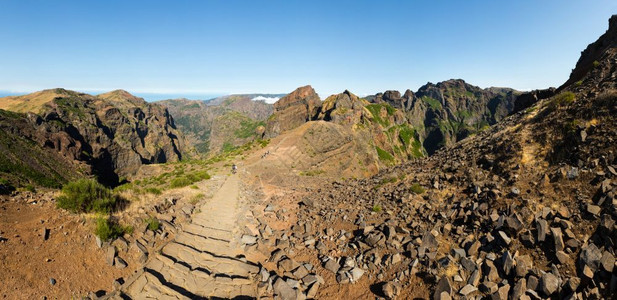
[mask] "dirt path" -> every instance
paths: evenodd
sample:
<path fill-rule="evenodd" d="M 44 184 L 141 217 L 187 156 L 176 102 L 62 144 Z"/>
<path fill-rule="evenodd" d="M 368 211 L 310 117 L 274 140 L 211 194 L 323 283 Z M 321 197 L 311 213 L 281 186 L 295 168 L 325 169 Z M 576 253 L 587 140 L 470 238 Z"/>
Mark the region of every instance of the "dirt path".
<path fill-rule="evenodd" d="M 194 299 L 204 297 L 237 298 L 248 297 L 252 298 L 257 296 L 256 282 L 252 279 L 259 271 L 259 267 L 246 261 L 240 242 L 240 230 L 238 221 L 241 210 L 239 206 L 239 186 L 240 180 L 236 174 L 228 177 L 223 185 L 209 201 L 201 206 L 193 216 L 191 223 L 184 226 L 176 235 L 175 239 L 163 247 L 159 253 L 151 254 L 144 268 L 127 280 L 122 289 L 123 293 L 135 299 L 153 298 L 158 299 Z"/>

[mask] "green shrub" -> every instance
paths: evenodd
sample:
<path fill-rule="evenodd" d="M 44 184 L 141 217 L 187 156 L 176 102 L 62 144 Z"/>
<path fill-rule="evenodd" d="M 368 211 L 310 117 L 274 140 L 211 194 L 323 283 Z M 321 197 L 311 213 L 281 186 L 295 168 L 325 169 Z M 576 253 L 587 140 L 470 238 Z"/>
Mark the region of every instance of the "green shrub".
<path fill-rule="evenodd" d="M 598 67 L 600 65 L 599 61 L 595 60 L 592 64 L 594 68 Z"/>
<path fill-rule="evenodd" d="M 122 235 L 126 232 L 126 233 L 130 233 L 132 228 L 128 227 L 123 227 L 114 221 L 108 218 L 98 217 L 96 220 L 95 235 L 97 235 L 101 240 L 106 241 L 110 239 L 114 239 Z"/>
<path fill-rule="evenodd" d="M 159 229 L 160 228 L 160 224 L 159 220 L 153 217 L 148 217 L 145 221 L 148 225 L 148 229 L 152 231 L 155 231 Z"/>
<path fill-rule="evenodd" d="M 145 191 L 148 193 L 156 195 L 161 195 L 162 193 L 162 191 L 158 188 L 152 187 L 150 187 L 145 189 Z"/>
<path fill-rule="evenodd" d="M 205 197 L 206 196 L 202 193 L 197 193 L 199 194 L 194 195 L 189 202 L 194 205 L 198 203 L 201 199 Z"/>
<path fill-rule="evenodd" d="M 26 191 L 33 192 L 33 193 L 37 191 L 36 190 L 35 187 L 31 184 L 26 184 L 24 188 Z"/>
<path fill-rule="evenodd" d="M 111 190 L 91 179 L 81 179 L 77 181 L 70 182 L 62 188 L 62 195 L 57 198 L 57 206 L 70 211 L 74 213 L 89 212 L 110 213 L 116 204 L 117 198 Z"/>
<path fill-rule="evenodd" d="M 393 176 L 391 177 L 387 177 L 382 179 L 380 182 L 381 185 L 389 183 L 393 183 L 397 181 L 398 179 L 399 178 Z"/>
<path fill-rule="evenodd" d="M 316 176 L 325 173 L 325 171 L 323 170 L 317 169 L 319 170 L 313 170 L 305 171 L 307 172 L 302 171 L 298 174 L 301 176 Z M 295 168 L 295 166 L 292 166 L 292 168 Z"/>
<path fill-rule="evenodd" d="M 184 187 L 189 185 L 192 184 L 191 180 L 183 176 L 181 177 L 179 177 L 172 179 L 170 184 L 171 188 L 175 188 Z"/>
<path fill-rule="evenodd" d="M 373 212 L 381 212 L 382 210 L 382 209 L 381 205 L 377 204 L 373 206 L 372 209 Z"/>
<path fill-rule="evenodd" d="M 417 183 L 415 183 L 410 187 L 410 191 L 414 193 L 415 194 L 421 194 L 425 192 L 425 189 Z"/>

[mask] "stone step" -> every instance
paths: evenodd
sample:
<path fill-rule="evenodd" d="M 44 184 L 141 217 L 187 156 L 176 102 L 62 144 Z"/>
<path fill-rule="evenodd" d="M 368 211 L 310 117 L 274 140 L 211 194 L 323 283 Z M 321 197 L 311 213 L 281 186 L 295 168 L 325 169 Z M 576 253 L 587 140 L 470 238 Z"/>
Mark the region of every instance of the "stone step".
<path fill-rule="evenodd" d="M 188 225 L 183 228 L 183 232 L 187 232 L 191 234 L 200 236 L 208 238 L 223 240 L 229 242 L 232 238 L 231 232 L 219 230 L 213 230 L 210 228 L 204 227 L 200 225 L 192 223 Z"/>
<path fill-rule="evenodd" d="M 175 261 L 174 265 L 178 264 L 190 266 L 186 273 L 187 273 L 191 270 L 202 268 L 213 274 L 224 274 L 230 276 L 250 277 L 259 272 L 259 267 L 248 263 L 236 258 L 221 256 L 217 256 L 207 252 L 201 252 L 192 248 L 175 242 L 171 242 L 167 246 L 163 248 L 162 253 Z M 156 264 L 156 261 L 162 260 L 157 258 L 148 264 Z"/>

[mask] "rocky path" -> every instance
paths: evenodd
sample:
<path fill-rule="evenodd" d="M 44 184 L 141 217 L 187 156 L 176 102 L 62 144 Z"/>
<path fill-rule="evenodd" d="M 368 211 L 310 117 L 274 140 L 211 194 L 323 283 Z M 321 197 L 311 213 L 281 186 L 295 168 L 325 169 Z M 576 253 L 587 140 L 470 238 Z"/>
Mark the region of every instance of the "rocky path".
<path fill-rule="evenodd" d="M 151 255 L 144 268 L 129 279 L 123 287 L 123 294 L 135 299 L 178 299 L 221 298 L 253 298 L 257 296 L 256 285 L 253 278 L 259 271 L 259 267 L 245 260 L 238 236 L 239 231 L 237 224 L 239 210 L 239 179 L 237 174 L 229 177 L 217 193 L 194 214 L 191 223 L 184 226 L 176 235 L 175 239 L 163 247 L 159 253 Z"/>

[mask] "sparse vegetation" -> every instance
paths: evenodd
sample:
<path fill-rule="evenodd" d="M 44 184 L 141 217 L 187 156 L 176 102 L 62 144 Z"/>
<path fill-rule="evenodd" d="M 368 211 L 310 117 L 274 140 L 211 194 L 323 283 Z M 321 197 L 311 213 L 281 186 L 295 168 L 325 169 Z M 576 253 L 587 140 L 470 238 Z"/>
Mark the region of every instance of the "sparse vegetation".
<path fill-rule="evenodd" d="M 593 68 L 599 67 L 598 66 L 600 65 L 599 61 L 595 60 L 595 62 L 594 60 L 592 64 Z"/>
<path fill-rule="evenodd" d="M 425 190 L 422 186 L 417 183 L 411 184 L 410 191 L 417 195 L 422 194 L 426 191 Z"/>
<path fill-rule="evenodd" d="M 377 204 L 373 206 L 372 209 L 373 212 L 377 212 L 377 213 L 382 211 L 382 209 L 381 205 Z"/>
<path fill-rule="evenodd" d="M 377 153 L 380 160 L 381 161 L 390 163 L 394 161 L 394 158 L 391 154 L 384 150 L 379 147 L 375 146 Z"/>
<path fill-rule="evenodd" d="M 152 187 L 150 187 L 145 189 L 145 191 L 148 193 L 156 195 L 161 195 L 162 193 L 162 191 L 158 188 Z"/>
<path fill-rule="evenodd" d="M 95 229 L 95 233 L 101 240 L 105 241 L 119 237 L 126 233 L 132 233 L 132 227 L 128 226 L 124 227 L 119 224 L 110 218 L 98 217 L 96 220 Z"/>
<path fill-rule="evenodd" d="M 441 104 L 439 101 L 439 100 L 426 96 L 424 96 L 420 99 L 422 100 L 428 104 L 432 109 L 436 110 L 440 109 L 442 105 Z"/>
<path fill-rule="evenodd" d="M 86 213 L 90 212 L 107 213 L 111 212 L 115 207 L 118 198 L 111 190 L 91 179 L 81 179 L 76 181 L 70 182 L 62 188 L 62 195 L 57 198 L 57 206 L 60 208 L 65 209 L 74 213 Z"/>
<path fill-rule="evenodd" d="M 318 170 L 301 171 L 299 174 L 299 175 L 304 176 L 316 176 L 325 173 L 325 171 L 323 170 L 318 169 Z"/>
<path fill-rule="evenodd" d="M 160 228 L 160 224 L 159 220 L 155 218 L 150 216 L 143 221 L 149 225 L 147 226 L 149 230 L 154 231 L 158 230 Z"/>
<path fill-rule="evenodd" d="M 211 176 L 206 172 L 208 171 L 195 171 L 172 179 L 170 183 L 170 187 L 173 188 L 178 188 L 187 186 L 191 185 L 196 182 L 198 182 L 202 180 L 206 180 L 211 178 Z"/>
<path fill-rule="evenodd" d="M 370 104 L 365 106 L 367 110 L 372 114 L 373 120 L 384 127 L 389 127 L 391 122 L 387 119 L 382 119 L 381 114 L 382 109 L 386 109 L 386 114 L 389 116 L 393 115 L 396 110 L 396 109 L 386 103 L 382 103 L 378 104 Z"/>
<path fill-rule="evenodd" d="M 195 205 L 205 197 L 205 194 L 201 193 L 199 193 L 190 198 L 189 204 Z"/>

